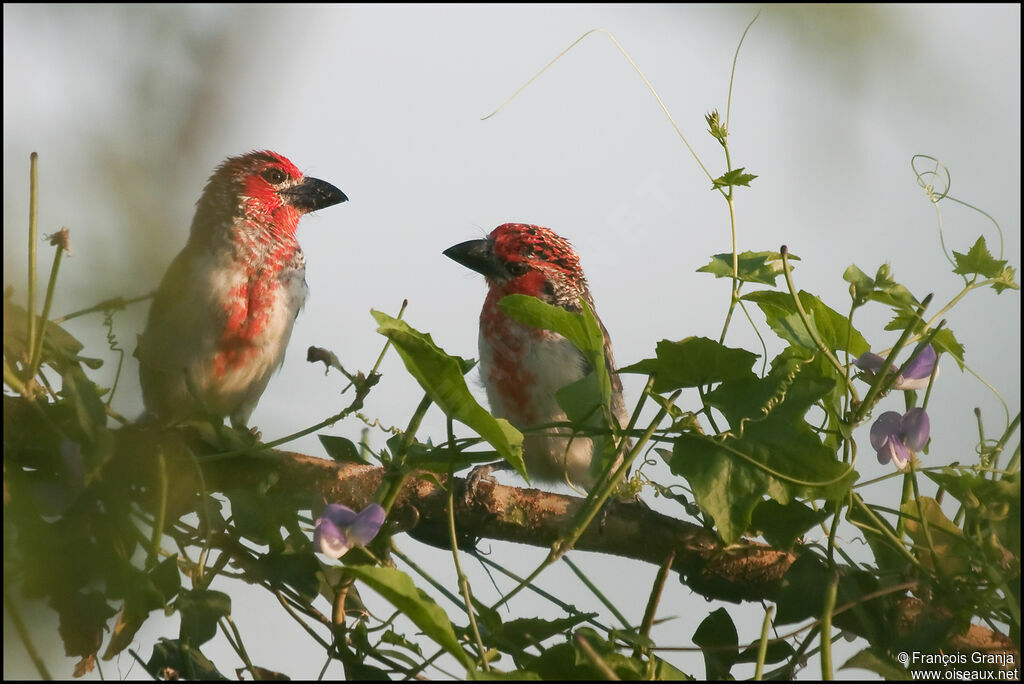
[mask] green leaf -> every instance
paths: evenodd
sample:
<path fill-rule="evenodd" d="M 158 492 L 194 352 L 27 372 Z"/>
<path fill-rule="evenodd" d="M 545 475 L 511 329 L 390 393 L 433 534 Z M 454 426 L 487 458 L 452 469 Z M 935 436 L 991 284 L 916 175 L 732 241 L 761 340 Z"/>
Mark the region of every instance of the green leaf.
<path fill-rule="evenodd" d="M 750 181 L 758 177 L 757 175 L 743 173 L 745 167 L 740 167 L 726 173 L 718 178 L 713 180 L 713 190 L 725 187 L 736 186 L 749 186 Z"/>
<path fill-rule="evenodd" d="M 231 614 L 231 597 L 222 592 L 211 590 L 187 590 L 182 592 L 174 605 L 181 614 L 180 639 L 191 647 L 198 647 L 215 636 L 219 619 Z"/>
<path fill-rule="evenodd" d="M 366 465 L 370 465 L 369 461 L 360 455 L 359 450 L 351 440 L 343 437 L 320 434 L 318 437 L 325 450 L 333 460 L 341 462 L 348 462 Z"/>
<path fill-rule="evenodd" d="M 706 680 L 724 680 L 729 679 L 729 671 L 739 655 L 738 646 L 738 635 L 732 619 L 724 608 L 719 608 L 708 615 L 701 623 L 693 635 L 693 642 L 702 648 L 706 669 Z"/>
<path fill-rule="evenodd" d="M 915 501 L 906 501 L 900 509 L 905 519 L 905 529 L 915 544 L 914 553 L 926 568 L 934 571 L 936 559 L 943 574 L 952 576 L 967 573 L 970 567 L 970 546 L 959 527 L 946 517 L 938 503 L 933 498 L 921 496 Z M 927 533 L 921 521 L 922 513 L 929 527 Z"/>
<path fill-rule="evenodd" d="M 464 650 L 457 639 L 452 625 L 444 611 L 428 595 L 418 588 L 406 574 L 396 569 L 363 565 L 346 567 L 345 572 L 363 582 L 391 603 L 419 628 L 428 638 L 432 639 L 458 660 L 468 670 L 474 669 L 474 661 Z"/>
<path fill-rule="evenodd" d="M 69 365 L 62 377 L 62 388 L 59 395 L 67 399 L 73 409 L 77 427 L 88 442 L 95 442 L 106 427 L 106 408 L 98 393 L 96 385 L 87 377 L 82 369 L 76 365 Z"/>
<path fill-rule="evenodd" d="M 542 678 L 536 673 L 529 670 L 515 670 L 508 672 L 502 672 L 492 667 L 491 671 L 472 670 L 467 673 L 467 679 L 471 681 L 540 681 Z"/>
<path fill-rule="evenodd" d="M 378 311 L 370 311 L 379 325 L 378 332 L 391 340 L 409 371 L 417 380 L 433 401 L 447 414 L 474 430 L 492 445 L 523 477 L 529 481 L 522 455 L 522 434 L 505 419 L 496 419 L 473 398 L 465 382 L 464 374 L 472 367 L 473 363 L 459 357 L 447 354 L 433 342 L 430 335 L 419 332 L 403 321 Z"/>
<path fill-rule="evenodd" d="M 722 538 L 731 544 L 749 528 L 754 508 L 767 496 L 785 505 L 796 498 L 834 499 L 844 494 L 856 478 L 856 473 L 837 459 L 834 451 L 825 446 L 805 419 L 808 408 L 832 390 L 835 380 L 822 376 L 814 357 L 809 361 L 781 355 L 765 378 L 726 381 L 708 395 L 708 402 L 720 410 L 729 422 L 731 429 L 727 435 L 713 437 L 685 432 L 676 439 L 669 464 L 673 473 L 686 477 L 701 508 L 711 515 Z"/>
<path fill-rule="evenodd" d="M 965 348 L 956 338 L 952 330 L 948 328 L 943 328 L 934 336 L 931 343 L 938 353 L 944 352 L 951 356 L 962 370 L 964 369 L 964 362 Z"/>
<path fill-rule="evenodd" d="M 826 305 L 818 298 L 804 291 L 799 291 L 798 296 L 811 324 L 827 347 L 834 352 L 840 350 L 848 350 L 851 355 L 858 356 L 871 348 L 859 331 L 852 327 L 848 319 Z M 742 299 L 756 303 L 764 313 L 768 324 L 779 337 L 793 344 L 812 350 L 818 349 L 802 321 L 792 297 L 787 293 L 772 291 L 760 291 L 746 294 Z"/>
<path fill-rule="evenodd" d="M 784 506 L 773 500 L 765 500 L 754 509 L 752 520 L 752 529 L 759 531 L 772 546 L 779 549 L 789 549 L 804 532 L 826 519 L 830 515 L 824 510 L 815 510 L 797 501 L 793 501 Z"/>
<path fill-rule="evenodd" d="M 304 552 L 294 552 L 290 553 L 270 552 L 259 557 L 252 571 L 250 580 L 266 579 L 270 582 L 271 586 L 278 587 L 285 585 L 292 587 L 305 599 L 311 600 L 317 596 L 319 587 L 319 580 L 318 573 L 320 566 L 312 551 Z"/>
<path fill-rule="evenodd" d="M 135 635 L 152 611 L 162 607 L 180 590 L 180 577 L 177 566 L 177 553 L 159 564 L 148 573 L 133 568 L 129 570 L 125 578 L 124 603 L 103 656 L 103 660 L 108 660 L 130 645 Z"/>
<path fill-rule="evenodd" d="M 656 374 L 653 391 L 664 392 L 686 387 L 694 387 L 727 380 L 751 379 L 755 377 L 751 369 L 758 355 L 743 349 L 729 348 L 705 337 L 690 337 L 677 342 L 663 340 L 658 343 L 656 349 L 656 359 L 645 359 L 619 370 L 620 373 Z"/>
<path fill-rule="evenodd" d="M 899 681 L 911 679 L 909 671 L 902 667 L 882 648 L 870 647 L 862 650 L 847 660 L 839 669 L 843 670 L 850 669 L 865 669 L 882 677 L 886 680 L 894 680 Z"/>
<path fill-rule="evenodd" d="M 992 285 L 993 288 L 998 294 L 1007 289 L 1019 290 L 1020 286 L 1014 281 L 1015 268 L 1007 266 L 999 273 Z"/>
<path fill-rule="evenodd" d="M 5 297 L 3 305 L 3 336 L 5 351 L 12 359 L 28 358 L 27 341 L 28 334 L 27 319 L 27 310 L 15 304 Z M 83 344 L 56 323 L 47 322 L 43 348 L 43 359 L 54 359 L 62 362 L 78 360 L 77 354 L 83 349 Z M 41 322 L 37 316 L 37 333 Z"/>
<path fill-rule="evenodd" d="M 68 594 L 62 594 L 55 588 L 50 604 L 59 614 L 59 632 L 64 645 L 65 655 L 86 657 L 95 654 L 101 645 L 106 622 L 116 611 L 108 605 L 106 597 L 98 591 L 78 591 Z"/>
<path fill-rule="evenodd" d="M 575 641 L 584 638 L 590 647 L 620 679 L 637 680 L 644 678 L 646 664 L 638 659 L 628 658 L 618 653 L 613 645 L 591 628 L 583 627 L 578 629 L 568 643 L 559 644 L 547 649 L 538 657 L 532 659 L 524 654 L 521 661 L 530 670 L 538 673 L 543 680 L 596 680 L 605 678 L 603 674 L 592 662 L 590 658 Z"/>
<path fill-rule="evenodd" d="M 576 423 L 583 423 L 599 411 L 601 404 L 601 398 L 597 373 L 591 372 L 581 378 L 563 387 L 556 391 L 556 399 L 560 407 L 564 410 L 569 421 Z"/>
<path fill-rule="evenodd" d="M 766 251 L 758 252 L 746 251 L 737 255 L 737 278 L 741 281 L 775 286 L 777 277 L 783 272 L 781 256 L 778 252 Z M 733 253 L 723 253 L 714 255 L 708 264 L 696 271 L 710 273 L 719 278 L 733 278 Z M 791 261 L 800 259 L 795 255 L 790 254 L 787 258 Z"/>
<path fill-rule="evenodd" d="M 170 679 L 170 672 L 176 674 L 178 678 L 193 680 L 223 680 L 227 678 L 219 672 L 211 661 L 202 654 L 198 647 L 182 643 L 180 639 L 172 640 L 164 638 L 160 638 L 158 643 L 154 645 L 152 656 L 145 666 L 148 673 L 156 680 Z"/>
<path fill-rule="evenodd" d="M 522 618 L 513 620 L 501 625 L 488 636 L 488 642 L 503 650 L 517 651 L 538 644 L 556 635 L 566 633 L 581 623 L 596 617 L 598 613 L 585 613 L 552 620 L 548 620 L 540 618 Z"/>
<path fill-rule="evenodd" d="M 713 111 L 705 115 L 706 120 L 709 126 L 708 133 L 717 140 L 724 145 L 728 134 L 726 128 L 720 119 L 720 116 L 717 110 Z"/>
<path fill-rule="evenodd" d="M 581 352 L 596 374 L 600 396 L 605 406 L 610 405 L 611 393 L 611 383 L 604 357 L 605 338 L 601 327 L 586 300 L 580 299 L 582 311 L 577 313 L 546 303 L 535 297 L 518 294 L 505 296 L 498 304 L 504 313 L 518 322 L 537 328 L 548 330 L 562 335 L 571 341 Z"/>
<path fill-rule="evenodd" d="M 993 257 L 987 248 L 984 236 L 980 236 L 975 243 L 966 254 L 952 251 L 957 265 L 953 272 L 962 275 L 970 275 L 977 274 L 987 278 L 993 278 L 1000 277 L 1007 262 L 1003 260 L 998 260 Z"/>
<path fill-rule="evenodd" d="M 874 279 L 869 277 L 855 265 L 851 265 L 844 273 L 843 278 L 852 284 L 854 289 L 854 297 L 858 305 L 869 299 L 892 307 L 899 311 L 912 312 L 919 306 L 919 302 L 906 287 L 895 282 L 892 278 L 888 265 L 884 264 L 878 270 Z"/>

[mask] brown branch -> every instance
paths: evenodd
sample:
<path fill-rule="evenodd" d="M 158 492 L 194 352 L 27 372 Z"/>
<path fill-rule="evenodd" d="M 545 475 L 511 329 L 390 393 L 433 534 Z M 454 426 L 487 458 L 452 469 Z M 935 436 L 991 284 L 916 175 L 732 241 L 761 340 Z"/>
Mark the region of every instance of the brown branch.
<path fill-rule="evenodd" d="M 799 556 L 799 551 L 781 551 L 763 544 L 745 540 L 727 546 L 711 530 L 655 512 L 637 503 L 612 503 L 602 521 L 595 522 L 580 538 L 575 548 L 620 556 L 660 565 L 670 552 L 676 553 L 673 567 L 689 587 L 706 598 L 733 601 L 772 600 L 783 585 L 784 576 Z M 582 498 L 502 485 L 484 480 L 470 498 L 465 497 L 465 480 L 454 478 L 460 532 L 471 538 L 483 538 L 550 547 L 567 527 L 582 504 Z M 214 489 L 264 482 L 272 471 L 282 492 L 303 492 L 358 509 L 371 502 L 385 471 L 378 467 L 336 462 L 291 452 L 277 452 L 281 460 L 246 459 L 242 468 L 237 460 L 212 463 L 208 467 L 208 485 Z M 407 532 L 423 541 L 447 548 L 445 475 L 410 478 L 390 514 L 394 531 Z M 869 603 L 869 612 L 890 611 L 898 616 L 899 634 L 905 635 L 952 620 L 948 610 L 899 593 L 878 596 Z M 951 628 L 945 645 L 952 651 L 1018 652 L 1011 638 L 979 625 L 971 625 L 960 635 Z M 837 626 L 865 637 L 873 628 L 865 627 L 858 610 L 850 610 L 835 621 Z"/>

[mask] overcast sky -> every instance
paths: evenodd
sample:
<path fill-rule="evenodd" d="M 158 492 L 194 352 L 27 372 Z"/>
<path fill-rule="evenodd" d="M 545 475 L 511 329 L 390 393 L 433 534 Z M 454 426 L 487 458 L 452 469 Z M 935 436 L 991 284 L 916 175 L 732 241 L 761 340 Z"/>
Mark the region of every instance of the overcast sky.
<path fill-rule="evenodd" d="M 452 353 L 475 358 L 483 279 L 440 255 L 443 249 L 510 221 L 544 224 L 574 242 L 621 366 L 651 355 L 658 340 L 699 335 L 718 339 L 728 302 L 728 283 L 694 271 L 731 246 L 727 208 L 628 62 L 604 35 L 590 36 L 495 117 L 480 121 L 586 29 L 610 30 L 649 78 L 706 167 L 717 177 L 725 168 L 718 144 L 705 133 L 704 113 L 716 108 L 725 116 L 732 54 L 757 6 L 580 5 L 478 6 L 97 7 L 4 5 L 4 271 L 23 303 L 29 152 L 40 152 L 40 231 L 69 226 L 74 256 L 64 264 L 53 310 L 59 315 L 116 295 L 149 292 L 185 240 L 196 201 L 212 169 L 227 156 L 269 147 L 308 173 L 340 186 L 351 201 L 303 219 L 300 229 L 311 296 L 298 320 L 283 370 L 271 383 L 251 421 L 268 441 L 317 422 L 348 404 L 339 379 L 304 361 L 309 344 L 331 348 L 348 368 L 370 369 L 383 343 L 368 310 L 395 312 L 408 297 L 407 320 Z M 766 6 L 742 45 L 731 104 L 730 143 L 733 164 L 759 176 L 736 194 L 740 250 L 776 250 L 784 243 L 800 257 L 795 282 L 844 313 L 850 303 L 842 273 L 852 263 L 871 275 L 883 261 L 914 294 L 945 304 L 961 287 L 941 253 L 935 210 L 916 183 L 909 161 L 915 153 L 936 156 L 952 170 L 951 194 L 990 213 L 1004 228 L 1004 258 L 1020 263 L 1020 6 Z M 1020 403 L 1020 310 L 1018 293 L 973 292 L 947 317 L 972 369 L 1000 392 L 1014 414 Z M 947 359 L 931 399 L 932 443 L 928 463 L 976 460 L 973 407 L 980 406 L 993 434 L 1007 421 L 991 391 Z M 249 647 L 268 656 L 262 666 L 314 677 L 322 662 L 278 607 L 254 601 L 233 606 Z M 389 425 L 404 426 L 422 394 L 393 353 L 363 411 Z M 637 593 L 621 598 L 629 616 L 638 620 L 655 568 L 579 554 L 613 593 L 627 572 Z M 677 584 L 664 601 L 663 614 L 681 616 L 655 633 L 662 645 L 689 645 L 695 621 L 711 607 Z M 940 205 L 946 246 L 964 253 L 981 233 L 997 251 L 999 236 L 984 217 L 948 202 Z M 136 363 L 128 357 L 113 406 L 129 417 L 141 413 Z M 855 322 L 875 350 L 890 347 L 898 334 L 881 330 L 889 312 L 880 306 Z M 540 582 L 583 606 L 594 601 L 558 566 Z M 129 353 L 147 314 L 143 304 L 118 317 L 116 331 Z M 70 328 L 98 355 L 114 362 L 95 317 Z M 729 607 L 744 640 L 757 637 L 762 609 Z M 748 322 L 737 316 L 725 342 L 761 353 Z M 541 551 L 494 544 L 524 574 L 541 558 Z M 440 573 L 449 572 L 444 555 L 400 537 L 399 543 Z M 435 407 L 420 437 L 444 440 L 444 418 Z M 671 654 L 666 658 L 699 677 L 704 672 L 700 656 Z M 858 465 L 864 480 L 885 474 L 869 454 Z M 352 419 L 327 432 L 358 439 L 361 423 Z M 323 454 L 315 436 L 290 444 L 294 450 Z M 636 402 L 643 383 L 625 378 L 627 402 Z M 475 591 L 497 596 L 475 567 Z M 259 633 L 268 618 L 283 628 Z M 474 370 L 470 384 L 484 401 Z M 903 408 L 897 396 L 882 407 Z M 5 656 L 22 656 L 5 642 Z"/>

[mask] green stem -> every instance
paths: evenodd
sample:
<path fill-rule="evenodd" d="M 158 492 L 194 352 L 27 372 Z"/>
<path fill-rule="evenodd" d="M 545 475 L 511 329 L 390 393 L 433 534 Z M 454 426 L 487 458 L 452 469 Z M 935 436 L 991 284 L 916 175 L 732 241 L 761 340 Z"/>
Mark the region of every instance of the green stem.
<path fill-rule="evenodd" d="M 573 521 L 572 527 L 564 537 L 554 543 L 551 550 L 545 559 L 529 576 L 492 606 L 492 611 L 506 603 L 534 580 L 539 574 L 572 548 L 597 514 L 615 487 L 622 479 L 632 463 L 642 450 L 667 412 L 667 407 L 662 407 L 645 432 L 639 439 L 615 471 L 613 476 L 598 483 L 584 502 Z M 677 389 L 668 399 L 667 406 L 671 406 L 682 391 Z"/>
<path fill-rule="evenodd" d="M 593 648 L 581 633 L 577 633 L 574 637 L 575 642 L 583 652 L 585 656 L 591 663 L 601 674 L 604 679 L 615 681 L 621 680 L 614 671 L 600 655 Z"/>
<path fill-rule="evenodd" d="M 611 601 L 600 591 L 578 566 L 569 559 L 568 556 L 562 556 L 562 561 L 567 564 L 572 571 L 583 583 L 627 630 L 631 629 L 630 623 Z"/>
<path fill-rule="evenodd" d="M 893 366 L 893 361 L 908 339 L 917 320 L 921 320 L 923 312 L 931 302 L 933 295 L 929 294 L 923 299 L 910 323 L 906 326 L 897 342 L 890 351 L 880 369 L 873 379 L 867 394 L 855 413 L 850 425 L 856 425 L 867 413 L 873 405 L 875 399 L 896 380 L 899 374 L 893 374 L 889 371 Z"/>
<path fill-rule="evenodd" d="M 763 622 L 761 636 L 758 648 L 758 653 L 754 678 L 755 681 L 761 681 L 763 669 L 768 643 L 768 637 L 770 630 L 772 617 L 774 612 L 774 606 L 769 606 L 765 612 L 765 616 Z"/>
<path fill-rule="evenodd" d="M 658 606 L 664 587 L 673 565 L 675 557 L 675 550 L 669 552 L 659 569 L 650 593 L 641 625 L 640 635 L 645 638 L 649 638 L 654 622 Z M 639 644 L 635 647 L 633 654 L 634 658 L 639 658 L 641 654 L 641 648 Z"/>
<path fill-rule="evenodd" d="M 156 292 L 152 292 L 147 294 L 126 299 L 121 297 L 117 297 L 103 301 L 95 305 L 53 319 L 52 323 L 59 324 L 87 314 L 104 311 L 117 311 L 124 310 L 128 305 L 140 302 L 153 297 Z"/>
<path fill-rule="evenodd" d="M 833 611 L 835 606 L 839 577 L 836 573 L 829 587 L 825 602 L 821 628 L 821 640 L 820 655 L 823 680 L 833 680 L 833 673 L 831 647 L 831 634 Z"/>
<path fill-rule="evenodd" d="M 28 289 L 27 297 L 28 349 L 30 353 L 35 347 L 36 333 L 35 310 L 36 286 L 36 254 L 37 232 L 38 200 L 38 155 L 35 151 L 30 154 L 30 199 L 28 237 Z"/>
<path fill-rule="evenodd" d="M 573 605 L 565 602 L 561 600 L 542 589 L 531 585 L 529 587 L 532 592 L 552 603 L 568 615 L 575 616 L 583 614 Z M 484 556 L 477 554 L 474 556 L 483 564 L 501 573 L 518 584 L 526 584 L 527 580 L 510 571 L 494 561 Z M 584 621 L 591 624 L 598 630 L 607 632 L 611 629 L 592 617 Z"/>
<path fill-rule="evenodd" d="M 44 341 L 58 273 L 64 249 L 64 244 L 58 243 L 56 249 L 47 287 L 39 331 L 35 342 L 35 346 L 31 348 L 31 352 L 28 377 L 33 377 L 38 370 L 41 361 L 42 349 Z"/>
<path fill-rule="evenodd" d="M 147 569 L 152 569 L 156 564 L 159 557 L 159 553 L 165 520 L 168 497 L 168 482 L 166 460 L 162 449 L 157 450 L 157 472 L 160 497 L 159 506 L 153 524 L 149 552 L 146 564 Z"/>
<path fill-rule="evenodd" d="M 374 499 L 379 500 L 382 507 L 389 512 L 410 474 L 405 465 L 405 457 L 422 422 L 423 417 L 432 403 L 429 394 L 425 393 L 409 422 L 398 448 L 393 455 L 392 470 L 386 474 Z"/>
<path fill-rule="evenodd" d="M 471 591 L 468 581 L 462 569 L 459 554 L 454 514 L 455 505 L 454 494 L 454 472 L 450 471 L 447 486 L 448 493 L 447 506 L 449 535 L 454 564 L 458 580 L 459 587 L 464 600 L 471 631 L 475 640 L 479 655 L 479 661 L 484 671 L 489 672 L 490 668 L 487 656 L 487 652 L 483 644 L 476 620 Z M 452 418 L 448 416 L 447 421 L 448 442 L 449 448 L 454 444 L 454 439 Z"/>
<path fill-rule="evenodd" d="M 11 596 L 8 591 L 6 580 L 3 591 L 4 601 L 4 606 L 21 641 L 41 678 L 45 680 L 51 680 L 52 678 L 33 643 L 30 635 Z"/>
<path fill-rule="evenodd" d="M 794 285 L 788 260 L 788 249 L 786 245 L 781 245 L 780 252 L 783 263 L 783 271 L 788 288 L 797 310 L 799 316 L 807 332 L 818 348 L 826 357 L 829 362 L 835 367 L 837 371 L 845 380 L 850 393 L 856 400 L 858 395 L 845 367 L 841 364 L 831 351 L 824 343 L 811 323 L 807 314 L 804 309 Z"/>
<path fill-rule="evenodd" d="M 915 470 L 914 457 L 912 456 L 910 460 L 908 473 L 913 492 L 913 496 L 915 504 L 931 558 L 934 570 L 937 577 L 944 582 L 946 580 L 945 573 L 940 564 L 940 559 L 935 547 L 931 531 L 929 522 L 923 511 Z"/>
<path fill-rule="evenodd" d="M 854 493 L 852 501 L 856 504 L 871 518 L 875 525 L 874 531 L 887 539 L 919 570 L 923 572 L 927 572 L 923 567 L 920 562 L 904 545 L 876 514 L 866 505 L 861 497 Z"/>
<path fill-rule="evenodd" d="M 1020 411 L 1010 423 L 999 440 L 993 448 L 993 455 L 991 467 L 995 470 L 998 466 L 998 461 L 1007 441 L 1016 430 L 1019 425 L 1021 417 Z M 1010 472 L 1015 471 L 1019 460 L 1019 446 L 1016 455 L 1007 466 L 1006 470 Z"/>

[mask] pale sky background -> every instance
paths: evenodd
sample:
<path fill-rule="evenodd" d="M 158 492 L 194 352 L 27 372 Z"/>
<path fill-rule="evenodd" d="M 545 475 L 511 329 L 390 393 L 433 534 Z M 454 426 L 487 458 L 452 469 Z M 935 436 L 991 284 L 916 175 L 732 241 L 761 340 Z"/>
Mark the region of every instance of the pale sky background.
<path fill-rule="evenodd" d="M 4 6 L 4 281 L 24 303 L 29 152 L 40 152 L 40 232 L 70 227 L 73 257 L 65 260 L 53 308 L 58 316 L 116 295 L 133 296 L 152 290 L 185 240 L 196 201 L 211 171 L 227 156 L 267 147 L 288 156 L 301 170 L 339 186 L 351 201 L 305 218 L 300 228 L 311 295 L 296 325 L 283 370 L 271 383 L 251 421 L 268 441 L 322 420 L 349 403 L 338 377 L 304 361 L 309 344 L 331 348 L 350 369 L 369 370 L 383 343 L 368 312 L 372 307 L 394 314 L 407 297 L 406 319 L 450 352 L 474 358 L 484 280 L 440 255 L 443 249 L 510 221 L 544 224 L 571 240 L 580 255 L 620 367 L 652 355 L 657 340 L 699 335 L 718 339 L 728 300 L 728 283 L 694 271 L 730 247 L 728 211 L 632 68 L 604 35 L 590 36 L 493 119 L 480 121 L 586 29 L 611 30 L 648 77 L 705 164 L 716 176 L 725 171 L 719 145 L 705 133 L 704 113 L 716 108 L 725 115 L 730 66 L 739 37 L 759 6 L 578 5 L 552 6 Z M 919 297 L 935 292 L 934 312 L 958 292 L 961 282 L 941 255 L 935 210 L 916 183 L 909 164 L 912 154 L 936 156 L 952 170 L 951 195 L 984 209 L 1002 224 L 1009 263 L 1020 264 L 1020 5 L 768 6 L 748 34 L 737 66 L 730 125 L 732 162 L 759 177 L 736 195 L 740 250 L 777 250 L 782 243 L 801 257 L 794 280 L 843 313 L 850 303 L 842 271 L 852 263 L 871 275 L 883 261 Z M 973 370 L 995 387 L 1015 414 L 1020 404 L 1020 294 L 972 292 L 948 317 Z M 990 437 L 1001 431 L 1007 416 L 991 391 L 947 359 L 931 398 L 932 440 L 928 464 L 976 461 L 974 406 L 981 406 Z M 315 644 L 263 593 L 231 588 L 235 620 L 259 665 L 300 677 L 316 677 L 324 659 Z M 639 621 L 656 568 L 605 556 L 573 554 L 632 620 Z M 422 394 L 394 353 L 363 411 L 389 425 L 404 426 Z M 688 646 L 699 622 L 713 607 L 673 578 L 658 616 L 678 616 L 654 630 L 659 646 Z M 941 205 L 946 245 L 964 253 L 980 234 L 998 251 L 998 234 L 982 216 L 948 202 Z M 597 604 L 562 564 L 542 575 L 540 585 L 582 608 Z M 879 306 L 860 313 L 854 322 L 875 350 L 891 346 L 898 334 L 881 330 L 890 312 Z M 136 365 L 128 355 L 113 407 L 129 417 L 142 412 Z M 401 536 L 399 545 L 441 578 L 453 578 L 450 555 Z M 524 575 L 543 558 L 542 550 L 491 542 L 495 557 Z M 109 359 L 99 316 L 69 326 L 93 355 Z M 146 317 L 147 303 L 117 316 L 116 333 L 129 354 Z M 758 636 L 763 609 L 727 605 L 745 644 Z M 146 659 L 157 636 L 177 636 L 177 622 L 153 619 L 133 644 Z M 747 322 L 737 315 L 725 342 L 761 353 Z M 4 678 L 26 673 L 22 646 L 5 638 Z M 465 561 L 475 592 L 486 603 L 498 597 L 475 561 Z M 239 664 L 220 638 L 203 649 L 226 674 Z M 144 676 L 126 653 L 103 667 L 106 677 Z M 418 435 L 444 441 L 444 416 L 434 407 Z M 705 674 L 700 654 L 663 655 L 693 676 Z M 861 479 L 882 476 L 862 430 Z M 47 660 L 55 676 L 69 676 L 72 664 L 54 643 Z M 351 419 L 325 432 L 357 439 L 362 423 Z M 896 504 L 894 485 L 867 492 L 867 498 Z M 625 377 L 627 403 L 637 401 L 643 378 Z M 523 615 L 556 615 L 544 604 L 523 601 Z M 323 455 L 315 436 L 287 448 Z M 48 616 L 38 623 L 40 644 L 56 637 Z M 837 645 L 837 667 L 865 643 Z M 44 283 L 52 252 L 40 248 L 40 281 Z M 892 396 L 879 409 L 902 409 L 902 397 Z M 820 677 L 816 658 L 800 678 Z M 696 396 L 682 395 L 683 408 L 696 408 Z M 470 386 L 485 400 L 474 370 Z M 113 364 L 96 376 L 110 383 Z"/>

